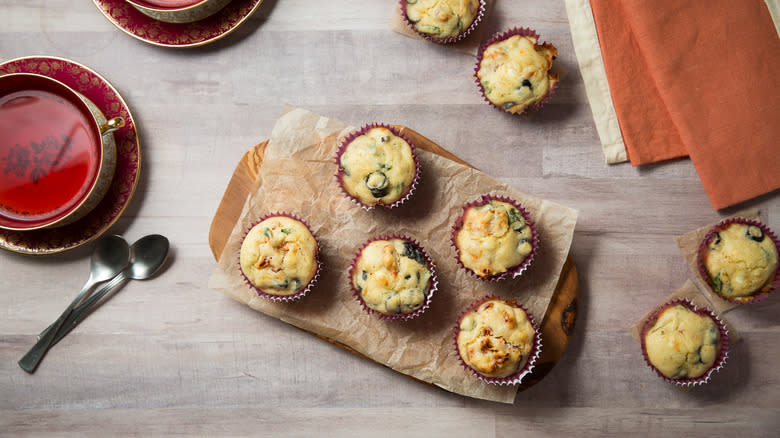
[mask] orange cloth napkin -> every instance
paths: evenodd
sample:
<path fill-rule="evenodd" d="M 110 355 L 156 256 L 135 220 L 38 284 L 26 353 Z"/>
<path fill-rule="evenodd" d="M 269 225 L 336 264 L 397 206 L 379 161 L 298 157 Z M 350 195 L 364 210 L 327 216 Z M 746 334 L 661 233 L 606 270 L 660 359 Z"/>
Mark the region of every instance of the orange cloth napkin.
<path fill-rule="evenodd" d="M 670 0 L 636 1 L 632 0 L 590 0 L 611 92 L 629 158 L 633 165 L 647 164 L 689 155 L 714 208 L 720 209 L 780 188 L 780 41 L 767 7 L 762 0 L 692 0 L 688 1 Z"/>

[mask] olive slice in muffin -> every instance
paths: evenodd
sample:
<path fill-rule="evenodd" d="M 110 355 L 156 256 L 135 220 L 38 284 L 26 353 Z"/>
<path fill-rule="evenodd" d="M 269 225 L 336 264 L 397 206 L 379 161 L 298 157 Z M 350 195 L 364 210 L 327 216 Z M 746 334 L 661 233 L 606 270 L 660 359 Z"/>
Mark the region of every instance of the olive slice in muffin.
<path fill-rule="evenodd" d="M 379 238 L 369 241 L 357 254 L 350 271 L 351 286 L 355 295 L 366 308 L 387 318 L 398 319 L 409 319 L 417 316 L 425 310 L 437 285 L 433 263 L 417 241 L 401 236 Z"/>
<path fill-rule="evenodd" d="M 456 257 L 459 264 L 481 279 L 501 279 L 510 274 L 517 277 L 529 266 L 534 257 L 538 244 L 538 240 L 534 224 L 529 220 L 527 212 L 517 203 L 508 198 L 485 195 L 478 201 L 466 205 L 462 216 L 456 222 L 453 228 L 453 244 L 456 250 Z"/>
<path fill-rule="evenodd" d="M 764 297 L 777 287 L 778 279 L 778 249 L 773 233 L 759 222 L 741 218 L 734 218 L 722 222 L 709 231 L 699 248 L 699 265 L 702 276 L 714 292 L 726 300 L 739 303 L 748 303 Z"/>
<path fill-rule="evenodd" d="M 552 62 L 557 57 L 557 49 L 550 43 L 539 44 L 536 33 L 528 29 L 513 29 L 502 34 L 498 34 L 481 47 L 475 72 L 475 78 L 485 99 L 495 107 L 509 113 L 518 114 L 523 113 L 526 109 L 539 107 L 548 97 L 559 81 L 557 74 L 551 74 Z"/>
<path fill-rule="evenodd" d="M 369 125 L 345 138 L 338 151 L 336 160 L 339 169 L 336 176 L 343 191 L 356 202 L 366 208 L 372 208 L 376 206 L 393 207 L 401 204 L 414 190 L 419 172 L 419 167 L 413 146 L 393 128 L 383 125 Z"/>
<path fill-rule="evenodd" d="M 484 0 L 400 0 L 402 16 L 413 30 L 419 35 L 428 40 L 439 43 L 450 43 L 458 41 L 464 38 L 473 31 L 482 19 L 485 7 Z"/>

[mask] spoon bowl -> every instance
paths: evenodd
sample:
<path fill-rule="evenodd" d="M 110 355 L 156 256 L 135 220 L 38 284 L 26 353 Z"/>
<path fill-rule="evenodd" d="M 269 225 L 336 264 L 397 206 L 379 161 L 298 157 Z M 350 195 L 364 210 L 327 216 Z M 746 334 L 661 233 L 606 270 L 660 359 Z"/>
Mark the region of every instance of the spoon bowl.
<path fill-rule="evenodd" d="M 90 278 L 94 281 L 93 285 L 97 283 L 109 280 L 118 274 L 121 270 L 125 268 L 130 260 L 130 248 L 125 239 L 117 235 L 110 235 L 98 240 L 91 259 L 90 274 Z"/>
<path fill-rule="evenodd" d="M 143 280 L 150 278 L 156 274 L 164 264 L 167 258 L 170 247 L 168 239 L 161 235 L 155 234 L 145 236 L 134 243 L 130 248 L 130 263 L 114 278 L 77 307 L 73 311 L 53 339 L 52 345 L 57 343 L 77 325 L 96 307 L 98 302 L 111 290 L 126 279 Z M 42 339 L 48 335 L 53 326 L 51 326 L 39 335 Z"/>
<path fill-rule="evenodd" d="M 82 300 L 95 284 L 106 281 L 120 274 L 127 265 L 130 258 L 130 248 L 125 240 L 121 236 L 111 235 L 102 238 L 97 241 L 90 261 L 90 274 L 86 283 L 76 297 L 59 317 L 49 328 L 44 336 L 40 336 L 35 344 L 18 362 L 21 368 L 30 373 L 34 372 L 44 355 L 53 344 L 54 338 L 64 325 L 67 319 Z"/>
<path fill-rule="evenodd" d="M 145 236 L 134 243 L 131 248 L 132 258 L 131 263 L 122 271 L 126 278 L 137 280 L 143 280 L 151 277 L 162 267 L 167 257 L 170 247 L 168 239 L 161 235 L 154 234 Z"/>

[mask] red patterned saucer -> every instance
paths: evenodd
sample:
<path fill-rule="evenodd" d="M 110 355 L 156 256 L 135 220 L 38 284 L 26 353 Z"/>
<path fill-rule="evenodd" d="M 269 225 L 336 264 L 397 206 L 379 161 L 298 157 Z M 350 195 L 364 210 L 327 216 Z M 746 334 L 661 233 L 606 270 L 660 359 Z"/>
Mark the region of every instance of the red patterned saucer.
<path fill-rule="evenodd" d="M 190 23 L 169 23 L 156 20 L 140 12 L 129 3 L 124 0 L 92 0 L 95 4 L 106 17 L 117 27 L 129 35 L 140 40 L 153 45 L 167 47 L 191 47 L 204 45 L 222 38 L 234 30 L 250 16 L 259 6 L 263 0 L 233 0 L 218 12 L 202 20 Z"/>
<path fill-rule="evenodd" d="M 57 228 L 28 231 L 13 231 L 0 229 L 0 248 L 15 252 L 27 254 L 53 254 L 69 250 L 89 242 L 100 236 L 114 224 L 122 213 L 132 197 L 138 182 L 141 159 L 136 126 L 129 109 L 117 90 L 107 81 L 96 72 L 76 62 L 62 58 L 47 56 L 31 56 L 7 61 L 0 64 L 0 75 L 11 73 L 35 73 L 54 78 L 74 89 L 92 101 L 109 118 L 120 116 L 125 119 L 125 126 L 114 132 L 117 151 L 117 159 L 115 175 L 106 195 L 98 205 L 83 218 L 71 224 Z"/>

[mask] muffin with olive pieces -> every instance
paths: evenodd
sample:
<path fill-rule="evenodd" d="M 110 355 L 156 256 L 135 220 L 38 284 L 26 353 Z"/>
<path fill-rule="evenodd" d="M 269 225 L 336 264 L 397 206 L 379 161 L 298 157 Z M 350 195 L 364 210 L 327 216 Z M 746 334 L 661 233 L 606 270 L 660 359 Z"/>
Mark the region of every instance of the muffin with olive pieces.
<path fill-rule="evenodd" d="M 301 297 L 307 293 L 315 282 L 319 271 L 318 250 L 318 243 L 306 224 L 300 220 L 284 213 L 268 216 L 252 227 L 243 240 L 239 255 L 241 271 L 246 280 L 260 296 L 277 301 L 290 301 Z"/>
<path fill-rule="evenodd" d="M 359 250 L 350 269 L 350 279 L 354 294 L 367 310 L 378 313 L 382 319 L 410 319 L 420 315 L 428 306 L 437 286 L 434 264 L 417 241 L 401 236 L 391 236 L 372 240 Z"/>
<path fill-rule="evenodd" d="M 478 25 L 484 14 L 484 0 L 400 0 L 402 16 L 409 26 L 419 35 L 428 40 L 439 43 L 451 43 L 461 40 L 471 33 Z"/>
<path fill-rule="evenodd" d="M 540 107 L 550 95 L 559 81 L 558 75 L 550 73 L 552 62 L 557 57 L 557 49 L 550 43 L 538 44 L 538 35 L 532 30 L 523 28 L 513 29 L 493 37 L 481 47 L 475 72 L 476 81 L 485 99 L 495 107 L 509 113 L 520 114 L 526 110 Z"/>
<path fill-rule="evenodd" d="M 478 377 L 488 383 L 511 384 L 520 383 L 525 375 L 530 372 L 540 353 L 540 336 L 531 315 L 513 300 L 506 300 L 495 297 L 486 297 L 479 301 L 460 318 L 456 331 L 456 346 L 461 362 Z"/>
<path fill-rule="evenodd" d="M 686 300 L 677 300 L 662 306 L 653 313 L 644 324 L 641 336 L 642 349 L 646 362 L 659 376 L 672 383 L 680 385 L 693 385 L 706 383 L 710 378 L 711 374 L 723 366 L 727 357 L 728 343 L 728 336 L 724 325 L 713 312 L 706 308 L 697 309 L 695 305 Z"/>
<path fill-rule="evenodd" d="M 768 228 L 759 222 L 742 218 L 734 218 L 722 222 L 709 231 L 699 248 L 699 266 L 701 274 L 713 291 L 726 300 L 739 303 L 748 303 L 761 300 L 778 287 L 778 246 L 776 237 Z"/>
<path fill-rule="evenodd" d="M 534 224 L 530 221 L 527 211 L 514 201 L 508 198 L 485 195 L 478 201 L 466 205 L 462 216 L 454 224 L 452 241 L 456 251 L 457 261 L 461 266 L 480 279 L 491 280 L 503 279 L 509 275 L 516 277 L 522 274 L 532 262 L 538 247 L 538 239 Z"/>
<path fill-rule="evenodd" d="M 384 125 L 369 125 L 346 137 L 342 142 L 337 154 L 336 163 L 339 169 L 336 176 L 344 192 L 351 198 L 366 209 L 370 209 L 378 205 L 391 208 L 403 203 L 414 191 L 419 173 L 419 166 L 413 145 L 394 128 Z"/>

